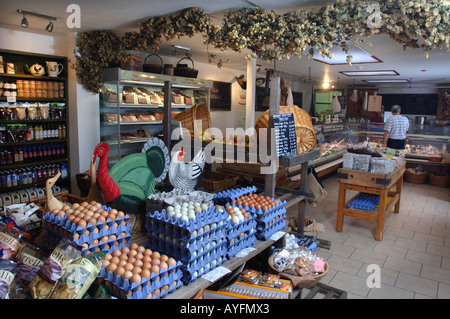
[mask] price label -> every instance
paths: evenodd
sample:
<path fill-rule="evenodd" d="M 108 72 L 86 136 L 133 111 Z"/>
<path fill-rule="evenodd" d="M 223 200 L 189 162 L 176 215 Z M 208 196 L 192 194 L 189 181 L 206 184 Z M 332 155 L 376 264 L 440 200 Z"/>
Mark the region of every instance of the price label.
<path fill-rule="evenodd" d="M 277 152 L 279 157 L 295 155 L 297 154 L 297 142 L 295 124 L 294 117 L 292 113 L 288 113 L 286 114 L 279 114 L 273 115 L 273 120 L 275 131 L 275 137 L 277 145 Z"/>
<path fill-rule="evenodd" d="M 16 103 L 16 96 L 8 96 L 7 98 L 7 102 L 12 103 Z"/>

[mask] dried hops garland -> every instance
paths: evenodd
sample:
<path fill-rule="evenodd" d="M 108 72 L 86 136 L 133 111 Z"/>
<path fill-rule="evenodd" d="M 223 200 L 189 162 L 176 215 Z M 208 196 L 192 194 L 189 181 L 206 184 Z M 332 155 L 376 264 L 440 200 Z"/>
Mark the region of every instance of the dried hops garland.
<path fill-rule="evenodd" d="M 438 48 L 450 49 L 450 0 L 407 0 L 361 1 L 339 0 L 314 10 L 299 10 L 281 14 L 274 11 L 267 11 L 261 8 L 245 8 L 238 10 L 229 10 L 225 15 L 221 26 L 214 25 L 206 14 L 199 8 L 188 8 L 175 15 L 149 18 L 140 23 L 140 32 L 128 32 L 121 38 L 110 31 L 100 31 L 84 33 L 77 44 L 77 76 L 85 88 L 97 94 L 102 86 L 101 69 L 115 62 L 128 61 L 129 57 L 126 50 L 157 51 L 163 40 L 170 41 L 185 36 L 191 37 L 197 33 L 202 34 L 204 43 L 220 49 L 241 52 L 245 49 L 250 51 L 261 60 L 287 59 L 293 56 L 301 57 L 305 54 L 309 59 L 316 51 L 323 56 L 333 57 L 329 50 L 334 46 L 339 46 L 347 53 L 347 63 L 351 63 L 352 57 L 347 42 L 349 41 L 357 45 L 362 43 L 367 38 L 375 34 L 386 34 L 405 47 L 422 48 L 427 56 L 429 51 Z"/>

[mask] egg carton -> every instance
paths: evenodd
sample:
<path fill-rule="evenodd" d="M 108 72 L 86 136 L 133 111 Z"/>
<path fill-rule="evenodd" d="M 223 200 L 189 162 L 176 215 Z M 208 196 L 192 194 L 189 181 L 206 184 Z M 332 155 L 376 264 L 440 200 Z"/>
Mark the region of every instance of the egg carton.
<path fill-rule="evenodd" d="M 221 245 L 225 240 L 226 233 L 224 228 L 220 233 L 215 233 L 209 236 L 203 236 L 193 242 L 189 242 L 189 245 L 183 242 L 174 242 L 171 240 L 164 237 L 154 236 L 148 236 L 149 238 L 147 243 L 147 247 L 153 250 L 161 251 L 175 259 L 187 263 L 207 254 Z"/>
<path fill-rule="evenodd" d="M 73 240 L 73 242 L 80 247 L 82 257 L 91 252 L 104 251 L 111 253 L 115 249 L 120 249 L 130 242 L 131 236 L 128 232 L 124 232 L 125 236 L 123 237 L 118 235 L 116 240 L 111 239 L 106 242 L 100 242 L 95 245 L 91 242 L 87 242 L 81 243 Z M 59 242 L 60 242 L 62 238 L 67 238 L 67 237 L 58 232 L 49 230 L 45 234 L 45 246 L 50 249 L 54 249 Z"/>
<path fill-rule="evenodd" d="M 271 225 L 272 224 L 274 220 L 283 219 L 285 218 L 286 214 L 286 209 L 282 206 L 280 209 L 272 211 L 272 212 L 266 215 L 261 215 L 256 218 L 257 224 L 257 229 L 264 228 Z"/>
<path fill-rule="evenodd" d="M 147 231 L 167 232 L 167 233 L 176 238 L 185 240 L 191 237 L 205 226 L 215 223 L 219 223 L 225 221 L 228 215 L 225 211 L 220 212 L 213 206 L 204 211 L 195 213 L 195 219 L 182 220 L 168 215 L 166 210 L 164 209 L 160 212 L 146 213 L 146 226 Z"/>
<path fill-rule="evenodd" d="M 232 201 L 244 195 L 250 194 L 256 192 L 257 188 L 254 186 L 247 186 L 249 187 L 244 187 L 235 189 L 225 190 L 214 194 L 214 195 L 213 199 L 216 204 L 220 204 L 223 205 Z"/>
<path fill-rule="evenodd" d="M 241 205 L 237 205 L 233 203 L 234 204 L 227 204 L 227 206 L 229 205 L 234 208 L 236 207 L 239 209 L 244 208 L 247 212 L 249 214 L 249 218 L 240 220 L 239 221 L 238 223 L 233 223 L 232 219 L 228 213 L 226 213 L 228 217 L 227 218 L 227 222 L 226 226 L 227 230 L 227 237 L 230 238 L 236 237 L 237 235 L 241 233 L 249 230 L 255 227 L 256 225 L 256 218 L 255 211 L 257 211 L 253 208 L 249 208 L 248 206 L 244 207 Z"/>
<path fill-rule="evenodd" d="M 256 235 L 256 237 L 260 240 L 266 240 L 270 238 L 275 232 L 285 229 L 287 225 L 287 222 L 283 219 L 279 219 L 277 222 L 263 229 L 257 230 Z"/>
<path fill-rule="evenodd" d="M 164 285 L 162 288 L 158 289 L 159 290 L 159 294 L 156 294 L 155 292 L 156 290 L 151 291 L 150 293 L 152 293 L 152 298 L 150 299 L 161 299 L 165 298 L 168 294 L 175 292 L 174 291 L 182 286 L 183 286 L 183 282 L 180 280 L 177 281 L 175 281 L 175 287 L 172 282 L 172 284 L 168 285 L 168 289 L 163 289 Z M 126 299 L 143 299 L 141 298 L 136 298 L 139 296 L 133 295 L 131 297 Z"/>
<path fill-rule="evenodd" d="M 103 223 L 98 223 L 95 225 L 88 223 L 86 227 L 81 227 L 65 218 L 67 217 L 61 218 L 48 212 L 43 217 L 44 222 L 43 226 L 50 230 L 59 230 L 66 237 L 73 237 L 76 233 L 81 234 L 79 238 L 75 240 L 78 244 L 92 241 L 100 238 L 104 236 L 116 235 L 125 232 L 129 232 L 131 228 L 129 221 L 131 218 L 127 213 L 124 218 L 116 218 L 116 220 L 112 220 L 109 218 Z M 112 208 L 102 205 L 102 209 L 109 212 Z M 84 233 L 89 230 L 89 234 L 87 237 Z M 117 227 L 113 227 L 116 225 L 117 223 Z"/>
<path fill-rule="evenodd" d="M 178 282 L 176 286 L 171 289 L 173 290 L 181 286 L 179 283 L 182 276 L 181 263 L 177 263 L 177 265 L 175 266 L 170 265 L 168 270 L 158 274 L 152 272 L 150 278 L 145 278 L 138 284 L 126 279 L 124 280 L 120 275 L 116 275 L 111 271 L 107 272 L 105 268 L 102 267 L 98 276 L 102 278 L 102 279 L 111 283 L 107 289 L 115 297 L 127 299 L 143 299 L 152 292 L 165 286 L 170 285 L 174 282 Z"/>
<path fill-rule="evenodd" d="M 237 253 L 241 251 L 241 250 L 251 246 L 256 242 L 256 232 L 253 228 L 253 230 L 248 231 L 243 238 L 239 238 L 233 242 L 234 241 L 230 241 L 228 245 L 227 250 L 226 257 L 229 259 L 233 258 Z"/>
<path fill-rule="evenodd" d="M 213 198 L 213 194 L 205 192 L 199 191 L 189 191 L 184 190 L 176 188 L 169 192 L 161 192 L 149 195 L 146 200 L 146 211 L 150 213 L 164 209 L 171 205 L 174 205 L 179 203 L 191 201 L 201 203 L 199 204 L 205 203 L 209 206 L 214 206 Z"/>
<path fill-rule="evenodd" d="M 279 204 L 272 207 L 268 209 L 264 210 L 260 208 L 259 209 L 255 209 L 254 212 L 257 216 L 257 220 L 259 216 L 260 217 L 259 219 L 263 218 L 264 219 L 265 217 L 275 213 L 280 210 L 285 209 L 285 205 L 287 204 L 287 201 L 280 201 Z M 276 200 L 272 198 L 272 202 Z"/>
<path fill-rule="evenodd" d="M 181 281 L 186 285 L 191 283 L 203 275 L 214 269 L 222 264 L 226 259 L 226 255 L 227 251 L 226 242 L 224 242 L 211 253 L 205 254 L 195 259 L 188 263 L 184 264 L 181 268 L 183 275 Z"/>

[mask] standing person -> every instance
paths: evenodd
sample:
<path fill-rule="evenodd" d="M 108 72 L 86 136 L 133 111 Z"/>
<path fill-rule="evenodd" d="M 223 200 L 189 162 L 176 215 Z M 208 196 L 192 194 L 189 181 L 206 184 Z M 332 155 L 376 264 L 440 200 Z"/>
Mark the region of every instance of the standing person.
<path fill-rule="evenodd" d="M 387 120 L 384 127 L 384 131 L 383 144 L 388 147 L 395 149 L 405 149 L 406 143 L 406 134 L 409 128 L 409 122 L 407 118 L 401 115 L 400 116 L 401 108 L 399 105 L 393 105 L 391 111 L 393 116 Z"/>

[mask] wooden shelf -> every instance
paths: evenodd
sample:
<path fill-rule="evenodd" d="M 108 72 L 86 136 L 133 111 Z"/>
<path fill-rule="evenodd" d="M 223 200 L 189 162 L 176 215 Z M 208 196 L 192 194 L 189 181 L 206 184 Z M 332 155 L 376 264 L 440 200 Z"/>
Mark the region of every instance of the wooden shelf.
<path fill-rule="evenodd" d="M 15 79 L 19 79 L 36 80 L 49 81 L 47 80 L 54 81 L 64 81 L 67 79 L 64 77 L 58 77 L 40 76 L 36 76 L 28 74 L 17 74 L 0 73 L 0 77 Z"/>
<path fill-rule="evenodd" d="M 67 122 L 67 119 L 37 119 L 31 120 L 27 119 L 29 120 L 0 120 L 0 124 L 26 124 L 45 123 L 50 123 Z"/>
<path fill-rule="evenodd" d="M 50 160 L 37 161 L 20 163 L 16 164 L 0 166 L 0 170 L 6 170 L 10 169 L 23 168 L 35 166 L 45 165 L 54 164 L 62 162 L 68 162 L 68 157 L 64 157 L 62 158 Z"/>
<path fill-rule="evenodd" d="M 41 144 L 54 143 L 58 143 L 67 142 L 67 139 L 43 139 L 45 140 L 33 141 L 29 141 L 13 143 L 6 143 L 0 144 L 0 147 L 9 147 L 24 146 L 28 146 Z"/>

